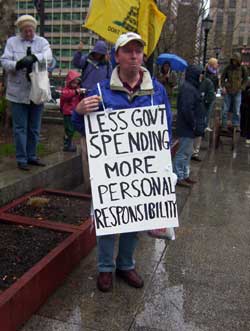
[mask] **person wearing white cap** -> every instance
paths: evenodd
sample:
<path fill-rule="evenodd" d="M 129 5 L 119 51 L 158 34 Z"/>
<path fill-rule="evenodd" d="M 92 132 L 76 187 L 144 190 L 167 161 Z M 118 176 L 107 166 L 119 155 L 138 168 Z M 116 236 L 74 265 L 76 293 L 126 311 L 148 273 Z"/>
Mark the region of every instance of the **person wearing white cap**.
<path fill-rule="evenodd" d="M 143 50 L 145 43 L 139 34 L 129 32 L 120 36 L 115 45 L 115 58 L 118 65 L 113 70 L 110 80 L 104 80 L 85 98 L 78 104 L 72 116 L 72 121 L 76 129 L 83 135 L 85 134 L 84 122 L 83 115 L 93 111 L 114 110 L 132 108 L 155 105 L 165 104 L 167 114 L 169 135 L 171 138 L 171 130 L 172 116 L 167 95 L 163 86 L 157 80 L 152 79 L 148 70 L 142 67 L 143 59 Z M 131 286 L 138 288 L 143 287 L 143 281 L 136 271 L 133 256 L 137 241 L 137 233 L 122 233 L 119 239 L 119 250 L 115 265 L 113 260 L 114 252 L 115 235 L 101 236 L 97 238 L 98 262 L 98 267 L 99 273 L 97 281 L 98 289 L 104 292 L 110 291 L 112 287 L 112 272 L 116 266 L 116 275 L 121 278 Z"/>
<path fill-rule="evenodd" d="M 7 87 L 6 96 L 11 104 L 12 117 L 16 151 L 16 157 L 18 168 L 25 171 L 30 170 L 28 165 L 41 166 L 46 165 L 38 159 L 36 155 L 36 151 L 39 138 L 43 105 L 36 105 L 30 101 L 29 97 L 31 88 L 31 83 L 29 79 L 29 73 L 32 71 L 33 65 L 37 61 L 41 64 L 46 62 L 50 63 L 52 59 L 52 54 L 50 46 L 48 42 L 45 38 L 36 35 L 37 22 L 35 18 L 29 15 L 22 15 L 17 19 L 16 24 L 19 34 L 8 39 L 6 45 L 4 52 L 1 58 L 2 65 L 7 75 Z"/>

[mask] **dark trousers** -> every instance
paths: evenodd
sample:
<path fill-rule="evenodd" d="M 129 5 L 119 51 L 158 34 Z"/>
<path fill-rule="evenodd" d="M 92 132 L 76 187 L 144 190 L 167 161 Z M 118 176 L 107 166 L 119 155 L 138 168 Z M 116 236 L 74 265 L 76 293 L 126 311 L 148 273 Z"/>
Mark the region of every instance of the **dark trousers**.
<path fill-rule="evenodd" d="M 241 135 L 247 139 L 250 139 L 250 106 L 246 105 L 242 105 L 241 110 Z"/>
<path fill-rule="evenodd" d="M 64 124 L 65 136 L 68 138 L 72 139 L 74 134 L 75 130 L 72 123 L 71 119 L 71 115 L 64 115 Z"/>

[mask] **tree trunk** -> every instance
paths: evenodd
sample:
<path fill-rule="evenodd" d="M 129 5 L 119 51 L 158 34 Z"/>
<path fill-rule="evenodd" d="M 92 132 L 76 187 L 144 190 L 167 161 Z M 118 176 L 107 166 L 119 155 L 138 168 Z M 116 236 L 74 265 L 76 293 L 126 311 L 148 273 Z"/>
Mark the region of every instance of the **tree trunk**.
<path fill-rule="evenodd" d="M 0 34 L 0 44 L 3 48 L 5 42 L 10 36 L 15 34 L 15 28 L 14 23 L 16 20 L 16 16 L 15 12 L 16 2 L 15 0 L 7 0 L 9 1 L 4 0 L 0 0 L 0 27 L 1 25 Z"/>

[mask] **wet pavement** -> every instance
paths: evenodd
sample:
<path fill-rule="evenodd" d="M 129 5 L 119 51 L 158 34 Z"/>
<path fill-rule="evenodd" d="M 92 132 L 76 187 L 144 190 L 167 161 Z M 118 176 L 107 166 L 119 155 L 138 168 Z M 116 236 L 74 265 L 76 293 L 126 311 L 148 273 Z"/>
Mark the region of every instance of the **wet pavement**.
<path fill-rule="evenodd" d="M 164 241 L 150 238 L 145 234 L 140 234 L 140 241 L 136 254 L 137 268 L 145 280 L 145 288 L 137 290 L 129 287 L 120 280 L 115 280 L 113 292 L 104 294 L 96 290 L 96 281 L 95 250 L 90 254 L 68 278 L 63 286 L 58 289 L 24 327 L 22 331 L 40 330 L 47 331 L 117 331 L 129 330 L 136 331 L 246 331 L 250 330 L 250 186 L 250 149 L 241 141 L 238 151 L 233 154 L 226 139 L 217 152 L 209 152 L 202 164 L 193 164 L 194 175 L 200 179 L 190 192 L 187 188 L 178 189 L 178 200 L 180 208 L 180 227 L 177 231 L 177 239 L 169 244 Z"/>

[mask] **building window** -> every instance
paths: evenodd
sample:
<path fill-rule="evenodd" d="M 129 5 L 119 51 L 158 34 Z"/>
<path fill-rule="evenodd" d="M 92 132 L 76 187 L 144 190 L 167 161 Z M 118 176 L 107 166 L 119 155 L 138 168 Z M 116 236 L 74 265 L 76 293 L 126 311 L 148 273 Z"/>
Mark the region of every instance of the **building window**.
<path fill-rule="evenodd" d="M 230 0 L 229 3 L 229 8 L 236 8 L 236 0 Z"/>
<path fill-rule="evenodd" d="M 228 32 L 232 32 L 234 29 L 234 23 L 235 15 L 231 14 L 232 15 L 228 15 L 228 19 L 227 30 Z"/>
<path fill-rule="evenodd" d="M 60 49 L 53 49 L 53 55 L 55 55 L 57 57 L 61 56 L 60 55 Z"/>
<path fill-rule="evenodd" d="M 61 0 L 54 0 L 53 2 L 54 8 L 61 8 Z"/>
<path fill-rule="evenodd" d="M 247 8 L 247 0 L 242 0 L 242 8 Z"/>
<path fill-rule="evenodd" d="M 61 30 L 61 26 L 59 25 L 53 25 L 52 30 L 52 32 L 60 32 Z"/>
<path fill-rule="evenodd" d="M 240 26 L 240 33 L 244 33 L 245 31 L 245 26 Z"/>
<path fill-rule="evenodd" d="M 239 37 L 239 45 L 243 45 L 243 37 L 241 37 L 243 36 Z"/>
<path fill-rule="evenodd" d="M 218 8 L 223 9 L 224 7 L 224 0 L 218 0 Z"/>

